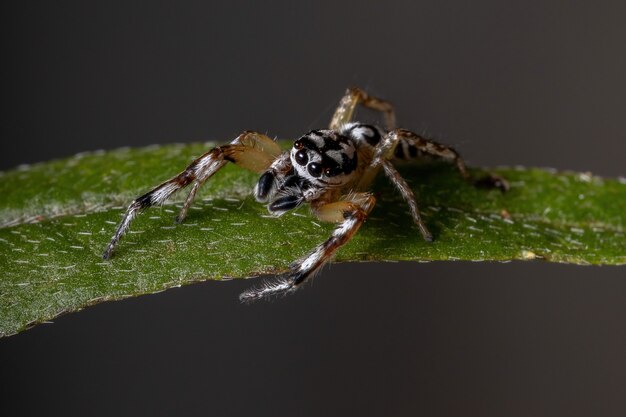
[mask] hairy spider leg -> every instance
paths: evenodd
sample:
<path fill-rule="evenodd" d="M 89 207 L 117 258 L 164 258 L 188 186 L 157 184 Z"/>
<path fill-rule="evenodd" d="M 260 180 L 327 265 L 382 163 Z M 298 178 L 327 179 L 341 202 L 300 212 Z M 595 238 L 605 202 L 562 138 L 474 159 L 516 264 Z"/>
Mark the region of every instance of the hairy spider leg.
<path fill-rule="evenodd" d="M 376 148 L 370 169 L 364 174 L 359 184 L 359 189 L 366 189 L 373 180 L 381 167 L 387 177 L 398 190 L 408 205 L 414 222 L 418 227 L 424 239 L 429 242 L 433 241 L 433 236 L 422 219 L 414 193 L 410 187 L 394 166 L 391 161 L 401 159 L 413 159 L 425 154 L 454 163 L 463 178 L 468 179 L 469 175 L 462 160 L 454 149 L 426 139 L 415 133 L 405 129 L 393 129 L 383 136 Z"/>
<path fill-rule="evenodd" d="M 432 234 L 428 229 L 421 216 L 415 196 L 411 188 L 395 168 L 389 160 L 382 160 L 382 165 L 385 173 L 392 183 L 400 192 L 410 209 L 411 216 L 418 227 L 423 238 L 428 242 L 432 242 L 433 238 Z"/>
<path fill-rule="evenodd" d="M 347 196 L 346 199 L 329 203 L 322 203 L 317 207 L 313 203 L 312 211 L 322 221 L 340 222 L 334 230 L 331 236 L 307 255 L 292 264 L 288 273 L 272 281 L 266 281 L 261 287 L 254 287 L 240 294 L 240 300 L 245 302 L 275 295 L 283 295 L 294 291 L 309 278 L 313 276 L 325 263 L 329 261 L 337 250 L 351 239 L 366 219 L 375 204 L 375 199 L 370 193 L 354 193 Z"/>
<path fill-rule="evenodd" d="M 129 206 L 113 237 L 103 253 L 103 259 L 109 259 L 117 245 L 138 213 L 149 207 L 161 204 L 177 191 L 193 183 L 192 188 L 177 219 L 178 223 L 185 219 L 188 208 L 192 203 L 198 189 L 203 183 L 220 169 L 228 162 L 233 162 L 239 166 L 258 173 L 262 172 L 267 169 L 281 152 L 279 145 L 267 136 L 254 132 L 244 132 L 236 138 L 230 144 L 214 148 L 193 161 L 184 171 L 134 200 Z"/>
<path fill-rule="evenodd" d="M 387 149 L 385 156 L 386 160 L 392 157 L 388 154 L 391 153 L 394 160 L 408 160 L 426 156 L 446 161 L 454 164 L 462 177 L 467 181 L 476 186 L 491 188 L 496 188 L 503 192 L 507 191 L 509 187 L 508 182 L 501 177 L 494 174 L 489 174 L 477 179 L 472 177 L 468 171 L 463 160 L 457 151 L 450 147 L 425 138 L 411 131 L 404 129 L 395 129 L 386 134 L 390 141 L 396 143 L 396 145 Z"/>
<path fill-rule="evenodd" d="M 476 185 L 483 185 L 498 188 L 505 192 L 508 187 L 506 180 L 492 174 L 477 181 L 472 180 L 461 157 L 455 149 L 427 139 L 411 131 L 404 129 L 394 129 L 387 133 L 377 145 L 371 166 L 361 179 L 358 188 L 363 189 L 368 188 L 381 166 L 391 182 L 400 192 L 402 196 L 409 206 L 412 218 L 418 227 L 425 241 L 432 241 L 433 237 L 422 219 L 413 191 L 393 165 L 392 161 L 416 159 L 425 155 L 446 161 L 454 164 L 462 177 Z"/>
<path fill-rule="evenodd" d="M 384 100 L 368 95 L 363 89 L 352 87 L 347 89 L 338 106 L 330 122 L 329 128 L 333 130 L 339 130 L 343 125 L 352 121 L 353 115 L 357 105 L 360 104 L 367 108 L 383 112 L 387 131 L 395 128 L 395 112 L 392 104 Z"/>
<path fill-rule="evenodd" d="M 398 160 L 408 160 L 420 157 L 427 156 L 446 161 L 454 164 L 462 177 L 467 180 L 470 176 L 467 170 L 464 162 L 457 151 L 450 147 L 425 138 L 411 131 L 404 129 L 395 129 L 387 133 L 385 140 L 390 142 L 384 150 L 385 154 L 381 156 L 388 160 L 392 158 Z"/>
<path fill-rule="evenodd" d="M 256 173 L 261 173 L 271 166 L 277 156 L 281 154 L 280 146 L 273 140 L 265 135 L 256 132 L 246 131 L 239 136 L 229 145 L 218 147 L 208 153 L 209 154 L 217 149 L 221 149 L 221 154 L 224 160 L 232 162 L 243 168 L 247 169 Z M 176 220 L 179 224 L 183 222 L 199 188 L 203 185 L 205 181 L 213 175 L 216 171 L 207 174 L 197 176 Z M 225 162 L 218 169 L 223 166 Z"/>
<path fill-rule="evenodd" d="M 392 157 L 399 159 L 407 159 L 425 155 L 449 161 L 454 162 L 463 178 L 471 182 L 476 186 L 488 188 L 497 188 L 504 192 L 509 189 L 509 184 L 505 179 L 494 174 L 490 174 L 478 179 L 472 179 L 467 170 L 463 161 L 455 150 L 431 140 L 426 139 L 415 133 L 407 130 L 395 128 L 395 114 L 393 106 L 390 102 L 369 95 L 363 89 L 352 87 L 347 89 L 338 106 L 331 120 L 330 129 L 341 130 L 344 125 L 352 121 L 355 109 L 360 104 L 366 107 L 383 113 L 387 130 L 401 136 L 406 133 L 398 145 L 391 148 L 391 152 L 397 153 Z M 372 169 L 360 183 L 369 185 L 379 169 Z"/>

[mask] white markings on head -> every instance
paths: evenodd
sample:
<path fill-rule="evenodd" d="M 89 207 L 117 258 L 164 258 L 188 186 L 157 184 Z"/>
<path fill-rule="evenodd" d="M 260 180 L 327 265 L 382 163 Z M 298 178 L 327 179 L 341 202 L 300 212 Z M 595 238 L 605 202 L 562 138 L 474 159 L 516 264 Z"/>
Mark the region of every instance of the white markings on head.
<path fill-rule="evenodd" d="M 333 130 L 313 130 L 296 141 L 290 153 L 293 166 L 298 175 L 321 187 L 340 187 L 350 181 L 357 165 L 355 144 L 349 137 L 342 135 Z"/>

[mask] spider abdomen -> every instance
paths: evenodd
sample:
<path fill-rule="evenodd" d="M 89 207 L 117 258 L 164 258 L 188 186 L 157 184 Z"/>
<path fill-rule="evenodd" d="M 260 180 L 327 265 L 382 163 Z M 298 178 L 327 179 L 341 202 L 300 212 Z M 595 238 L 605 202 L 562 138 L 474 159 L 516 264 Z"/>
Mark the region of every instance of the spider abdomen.
<path fill-rule="evenodd" d="M 355 122 L 346 124 L 341 129 L 341 133 L 349 137 L 359 144 L 368 145 L 371 147 L 377 146 L 381 140 L 384 133 L 381 129 L 376 126 L 362 123 Z"/>

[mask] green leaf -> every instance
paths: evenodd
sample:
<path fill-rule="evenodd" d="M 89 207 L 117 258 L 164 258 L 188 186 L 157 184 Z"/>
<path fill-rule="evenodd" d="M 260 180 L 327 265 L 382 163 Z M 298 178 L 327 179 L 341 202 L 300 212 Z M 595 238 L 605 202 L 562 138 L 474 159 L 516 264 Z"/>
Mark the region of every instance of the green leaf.
<path fill-rule="evenodd" d="M 304 208 L 275 219 L 249 195 L 257 176 L 229 165 L 203 186 L 185 223 L 177 226 L 173 221 L 184 193 L 170 204 L 148 210 L 136 219 L 111 261 L 105 262 L 100 257 L 131 199 L 182 170 L 194 158 L 214 144 L 192 144 L 85 153 L 72 158 L 24 167 L 0 174 L 0 266 L 3 272 L 0 282 L 0 335 L 7 336 L 68 311 L 75 311 L 94 303 L 161 291 L 171 287 L 208 279 L 241 278 L 284 271 L 288 265 L 327 237 L 334 226 L 318 222 Z M 375 185 L 378 203 L 368 220 L 353 240 L 338 252 L 336 261 L 465 260 L 491 260 L 538 259 L 579 264 L 626 264 L 625 214 L 626 210 L 626 181 L 604 179 L 584 173 L 560 173 L 541 169 L 505 168 L 493 170 L 508 179 L 512 187 L 508 193 L 474 188 L 461 180 L 452 167 L 445 165 L 412 165 L 400 169 L 415 190 L 425 219 L 437 241 L 427 244 L 412 223 L 407 206 L 383 177 Z"/>

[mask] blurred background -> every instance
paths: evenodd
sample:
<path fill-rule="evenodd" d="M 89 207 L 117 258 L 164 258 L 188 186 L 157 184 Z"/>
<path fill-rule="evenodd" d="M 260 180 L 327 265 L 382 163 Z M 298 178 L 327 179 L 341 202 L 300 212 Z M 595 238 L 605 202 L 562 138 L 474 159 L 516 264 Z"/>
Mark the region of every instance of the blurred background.
<path fill-rule="evenodd" d="M 81 151 L 174 142 L 229 141 L 245 128 L 288 139 L 326 125 L 345 88 L 354 84 L 395 103 L 399 124 L 455 146 L 472 166 L 521 165 L 593 172 L 602 176 L 624 176 L 626 148 L 626 5 L 622 2 L 445 1 L 313 2 L 5 2 L 0 5 L 2 34 L 2 105 L 0 169 L 68 156 Z M 313 284 L 291 297 L 245 307 L 236 297 L 251 281 L 207 282 L 134 299 L 98 305 L 0 341 L 0 415 L 305 415 L 339 415 L 622 416 L 626 411 L 626 270 L 622 267 L 584 267 L 533 262 L 460 263 L 340 264 L 326 268 Z M 183 167 L 162 167 L 173 174 Z"/>

